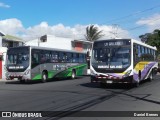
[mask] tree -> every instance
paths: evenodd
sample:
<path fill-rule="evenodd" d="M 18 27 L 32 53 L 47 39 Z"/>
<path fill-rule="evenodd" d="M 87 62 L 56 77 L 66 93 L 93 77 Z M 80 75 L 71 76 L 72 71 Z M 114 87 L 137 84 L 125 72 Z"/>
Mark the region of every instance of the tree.
<path fill-rule="evenodd" d="M 151 45 L 152 46 L 156 46 L 159 54 L 160 52 L 160 30 L 157 29 L 152 32 L 154 33 L 147 33 L 143 35 L 141 35 L 138 37 L 142 40 L 141 41 L 146 43 L 147 44 Z"/>
<path fill-rule="evenodd" d="M 102 30 L 100 31 L 97 29 L 99 28 L 94 25 L 89 25 L 91 26 L 87 26 L 86 29 L 86 33 L 85 38 L 89 41 L 93 41 L 97 40 L 103 36 L 105 36 L 101 33 L 104 32 Z"/>

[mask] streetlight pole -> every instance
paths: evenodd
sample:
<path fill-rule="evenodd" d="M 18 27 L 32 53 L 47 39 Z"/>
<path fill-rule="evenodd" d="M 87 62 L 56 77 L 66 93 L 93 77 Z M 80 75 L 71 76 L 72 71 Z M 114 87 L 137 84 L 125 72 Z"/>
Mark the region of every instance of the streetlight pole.
<path fill-rule="evenodd" d="M 40 37 L 38 37 L 38 48 L 40 45 Z"/>

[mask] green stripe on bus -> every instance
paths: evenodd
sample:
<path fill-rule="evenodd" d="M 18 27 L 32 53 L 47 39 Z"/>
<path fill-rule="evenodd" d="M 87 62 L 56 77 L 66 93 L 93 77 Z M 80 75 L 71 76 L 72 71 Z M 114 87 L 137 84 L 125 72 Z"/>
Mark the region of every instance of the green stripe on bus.
<path fill-rule="evenodd" d="M 54 70 L 55 71 L 48 71 L 48 78 L 52 78 L 56 75 L 56 77 L 70 77 L 72 74 L 72 70 L 75 69 L 76 71 L 76 75 L 78 76 L 83 75 L 83 72 L 84 70 L 87 66 L 87 64 L 82 64 L 84 65 L 79 65 L 71 67 L 57 74 L 56 73 L 58 72 Z M 38 74 L 31 80 L 38 80 L 42 79 L 42 74 Z"/>
<path fill-rule="evenodd" d="M 53 77 L 56 73 L 56 71 L 48 71 L 48 78 L 53 78 Z M 42 74 L 38 74 L 31 80 L 38 80 L 42 79 Z"/>
<path fill-rule="evenodd" d="M 58 77 L 70 77 L 72 74 L 72 70 L 75 69 L 76 71 L 76 75 L 78 76 L 83 75 L 83 73 L 84 69 L 88 66 L 85 64 L 81 65 L 75 66 L 68 68 L 69 69 L 62 71 L 64 72 L 61 72 L 55 76 Z"/>
<path fill-rule="evenodd" d="M 32 80 L 37 80 L 42 79 L 42 75 L 40 74 L 36 75 Z"/>

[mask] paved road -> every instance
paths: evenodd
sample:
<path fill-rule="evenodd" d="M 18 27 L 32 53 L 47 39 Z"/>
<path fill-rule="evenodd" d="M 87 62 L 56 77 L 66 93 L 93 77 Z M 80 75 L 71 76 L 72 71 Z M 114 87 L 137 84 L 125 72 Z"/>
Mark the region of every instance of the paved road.
<path fill-rule="evenodd" d="M 101 88 L 98 83 L 90 83 L 89 77 L 84 76 L 74 80 L 65 80 L 55 81 L 44 83 L 32 83 L 22 84 L 16 81 L 8 82 L 0 82 L 0 111 L 81 111 L 138 111 L 160 111 L 160 76 L 156 76 L 155 80 L 151 82 L 145 82 L 141 84 L 138 88 L 133 88 L 127 85 L 113 85 L 105 88 Z M 128 118 L 117 118 L 119 117 L 111 118 L 94 117 L 82 118 L 84 117 L 78 118 L 73 117 L 71 118 L 49 118 L 51 119 L 76 120 L 74 119 L 85 120 L 83 119 L 92 120 L 111 119 L 118 120 L 122 119 L 123 120 L 131 120 Z M 144 118 L 132 118 L 132 120 L 136 119 L 137 120 L 143 119 L 148 120 L 156 120 L 154 119 L 160 120 L 160 118 Z M 16 120 L 18 118 L 12 118 Z"/>

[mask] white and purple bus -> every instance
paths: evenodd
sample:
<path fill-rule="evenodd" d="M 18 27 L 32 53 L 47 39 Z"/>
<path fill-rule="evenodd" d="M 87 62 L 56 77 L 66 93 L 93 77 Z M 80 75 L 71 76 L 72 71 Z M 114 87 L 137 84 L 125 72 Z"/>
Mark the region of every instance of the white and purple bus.
<path fill-rule="evenodd" d="M 116 83 L 132 83 L 136 85 L 137 86 L 139 85 L 140 81 L 147 79 L 152 80 L 157 71 L 158 66 L 158 62 L 156 60 L 156 47 L 153 47 L 142 42 L 137 40 L 131 39 L 110 39 L 108 40 L 99 40 L 94 42 L 92 48 L 92 53 L 90 62 L 91 82 L 100 82 L 101 84 L 102 85 Z"/>

